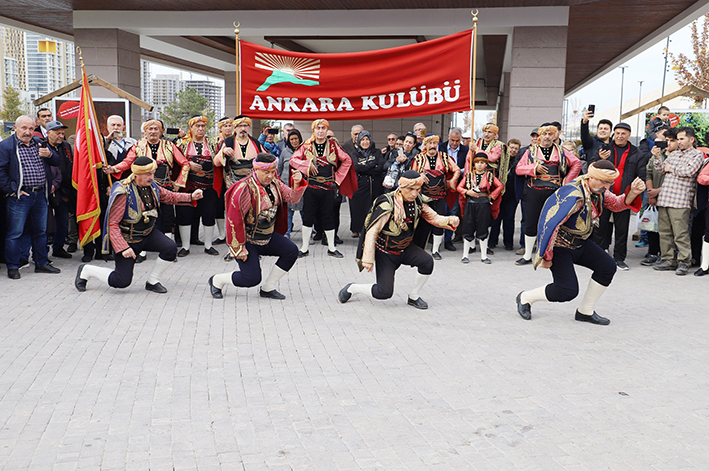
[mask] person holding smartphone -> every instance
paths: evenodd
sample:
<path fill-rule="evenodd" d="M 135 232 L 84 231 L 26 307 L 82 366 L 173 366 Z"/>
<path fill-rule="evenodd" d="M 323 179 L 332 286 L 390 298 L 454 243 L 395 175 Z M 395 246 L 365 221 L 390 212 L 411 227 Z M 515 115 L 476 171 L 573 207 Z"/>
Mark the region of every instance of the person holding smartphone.
<path fill-rule="evenodd" d="M 605 150 L 610 150 L 610 144 L 611 131 L 613 127 L 613 123 L 607 119 L 600 119 L 597 125 L 596 135 L 592 136 L 590 132 L 590 119 L 595 116 L 595 105 L 590 104 L 584 113 L 580 128 L 581 138 L 586 160 L 588 162 L 598 154 L 599 150 L 603 149 L 605 143 Z M 584 163 L 583 173 L 586 173 L 587 163 Z"/>

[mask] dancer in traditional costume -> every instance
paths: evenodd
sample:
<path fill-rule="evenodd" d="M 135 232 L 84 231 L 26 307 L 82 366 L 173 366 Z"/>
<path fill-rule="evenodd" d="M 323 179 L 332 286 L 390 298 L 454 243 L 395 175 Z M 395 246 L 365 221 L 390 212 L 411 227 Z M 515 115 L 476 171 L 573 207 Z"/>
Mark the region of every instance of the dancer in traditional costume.
<path fill-rule="evenodd" d="M 578 178 L 556 191 L 545 203 L 540 215 L 534 266 L 550 268 L 553 278 L 553 283 L 532 290 L 520 292 L 516 298 L 518 313 L 526 320 L 531 319 L 531 305 L 539 301 L 564 302 L 573 300 L 579 293 L 578 281 L 574 268 L 575 264 L 589 268 L 593 272 L 585 295 L 575 314 L 575 320 L 602 325 L 610 324 L 610 320 L 597 314 L 594 309 L 596 302 L 611 282 L 617 268 L 614 259 L 589 238 L 603 211 L 608 210 L 615 212 L 631 209 L 637 213 L 642 206 L 642 198 L 638 198 L 645 189 L 645 183 L 637 177 L 619 197 L 609 190 L 620 173 L 610 161 L 602 160 L 589 165 L 587 174 Z"/>
<path fill-rule="evenodd" d="M 298 257 L 298 250 L 296 245 L 283 235 L 287 229 L 287 203 L 297 203 L 305 192 L 307 185 L 298 171 L 292 171 L 293 189 L 277 178 L 277 159 L 272 154 L 260 153 L 253 162 L 253 170 L 250 176 L 241 180 L 226 192 L 227 216 L 227 243 L 232 256 L 238 261 L 239 271 L 218 274 L 211 277 L 208 282 L 211 295 L 218 299 L 224 298 L 222 289 L 226 286 L 253 287 L 262 282 L 262 272 L 259 260 L 261 256 L 278 256 L 277 261 L 266 281 L 260 287 L 260 297 L 282 300 L 286 297 L 276 290 L 276 283 L 291 269 Z"/>
<path fill-rule="evenodd" d="M 410 169 L 399 178 L 399 186 L 395 191 L 379 196 L 365 220 L 364 231 L 360 235 L 357 257 L 357 262 L 361 271 L 365 269 L 371 272 L 376 264 L 376 284 L 348 284 L 339 292 L 338 299 L 341 303 L 347 302 L 353 294 L 360 293 L 371 296 L 376 299 L 387 299 L 393 296 L 395 272 L 402 264 L 414 267 L 418 270 L 413 286 L 408 296 L 408 304 L 420 309 L 428 309 L 428 304 L 419 296 L 419 292 L 432 273 L 434 267 L 433 258 L 420 247 L 413 243 L 414 232 L 422 218 L 436 227 L 454 230 L 458 226 L 459 218 L 455 216 L 442 216 L 426 204 L 420 193 L 426 177 Z"/>
<path fill-rule="evenodd" d="M 154 181 L 155 172 L 158 167 L 157 162 L 149 157 L 144 156 L 135 158 L 131 166 L 132 176 L 113 184 L 105 218 L 102 252 L 108 254 L 110 243 L 115 251 L 115 267 L 113 271 L 107 268 L 84 264 L 78 267 L 74 286 L 80 291 L 85 291 L 88 279 L 95 279 L 116 288 L 125 288 L 131 284 L 136 256 L 142 251 L 151 251 L 160 253 L 145 285 L 146 290 L 158 293 L 166 293 L 167 289 L 160 283 L 160 276 L 173 265 L 177 252 L 177 247 L 175 242 L 160 231 L 156 224 L 160 204 L 189 204 L 202 198 L 202 190 L 198 189 L 191 193 L 179 193 L 166 190 Z"/>
<path fill-rule="evenodd" d="M 465 240 L 461 262 L 469 263 L 468 253 L 475 243 L 476 238 L 480 244 L 480 254 L 482 263 L 491 264 L 487 251 L 489 230 L 493 220 L 499 213 L 501 194 L 504 186 L 488 167 L 488 156 L 483 152 L 479 152 L 475 155 L 473 167 L 461 180 L 457 189 L 461 196 L 460 201 L 460 206 L 463 210 L 462 235 Z"/>

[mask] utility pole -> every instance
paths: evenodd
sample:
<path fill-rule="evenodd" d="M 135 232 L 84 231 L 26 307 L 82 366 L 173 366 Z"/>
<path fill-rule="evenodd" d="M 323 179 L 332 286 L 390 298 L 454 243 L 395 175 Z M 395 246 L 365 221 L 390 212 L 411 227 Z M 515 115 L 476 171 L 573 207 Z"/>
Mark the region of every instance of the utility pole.
<path fill-rule="evenodd" d="M 637 118 L 636 130 L 637 134 L 636 141 L 636 146 L 639 145 L 640 138 L 641 134 L 640 127 L 640 114 L 642 113 L 638 113 Z M 643 81 L 639 81 L 639 91 L 638 108 L 642 106 L 641 100 L 642 98 L 642 87 Z"/>
<path fill-rule="evenodd" d="M 668 63 L 669 49 L 670 40 L 670 36 L 668 36 L 667 39 L 666 47 L 664 51 L 664 57 L 665 59 L 663 73 L 663 79 L 662 86 L 661 97 L 664 97 L 665 93 L 665 89 L 666 77 Z"/>
<path fill-rule="evenodd" d="M 622 76 L 621 80 L 620 99 L 620 101 L 619 122 L 622 121 L 622 115 L 623 97 L 624 77 L 624 73 L 626 68 L 630 67 L 628 66 L 621 66 Z"/>

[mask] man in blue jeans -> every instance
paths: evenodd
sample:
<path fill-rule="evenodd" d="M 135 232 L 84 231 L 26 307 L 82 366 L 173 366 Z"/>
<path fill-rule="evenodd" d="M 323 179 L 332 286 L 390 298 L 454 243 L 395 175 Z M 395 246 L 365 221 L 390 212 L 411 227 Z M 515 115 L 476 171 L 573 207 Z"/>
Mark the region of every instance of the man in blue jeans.
<path fill-rule="evenodd" d="M 0 190 L 6 195 L 7 207 L 6 259 L 9 279 L 19 279 L 20 247 L 20 240 L 27 221 L 31 221 L 33 254 L 35 261 L 35 272 L 56 274 L 61 271 L 49 264 L 46 232 L 49 186 L 52 180 L 50 165 L 57 166 L 59 162 L 59 155 L 50 151 L 40 139 L 33 136 L 35 126 L 34 119 L 28 116 L 20 116 L 15 123 L 15 135 L 0 142 Z"/>

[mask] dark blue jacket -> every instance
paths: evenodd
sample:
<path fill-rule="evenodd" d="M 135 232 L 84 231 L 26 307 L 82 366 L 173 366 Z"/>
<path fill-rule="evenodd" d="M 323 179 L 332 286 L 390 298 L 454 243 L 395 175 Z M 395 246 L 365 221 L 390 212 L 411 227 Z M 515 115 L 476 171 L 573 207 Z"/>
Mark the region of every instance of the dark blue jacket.
<path fill-rule="evenodd" d="M 0 190 L 4 195 L 8 196 L 15 193 L 17 198 L 19 198 L 22 176 L 19 154 L 17 150 L 19 141 L 15 135 L 13 135 L 1 141 L 0 142 Z M 58 154 L 50 148 L 52 155 L 48 158 L 42 158 L 47 184 L 45 188 L 45 195 L 48 201 L 48 195 L 52 180 L 52 175 L 50 166 L 58 166 L 60 162 L 60 158 Z M 39 144 L 42 141 L 36 137 L 31 138 Z"/>

